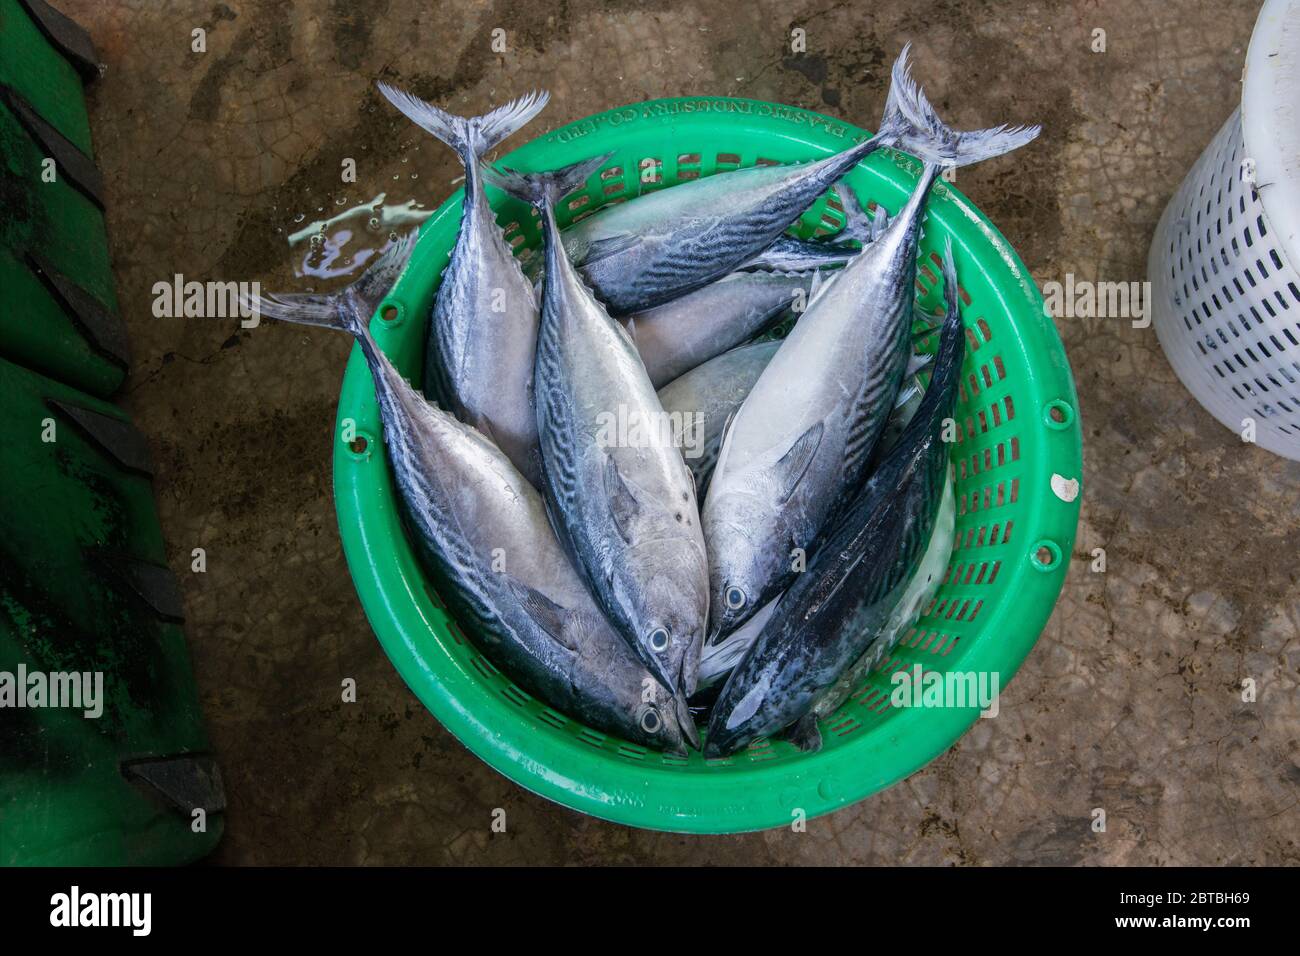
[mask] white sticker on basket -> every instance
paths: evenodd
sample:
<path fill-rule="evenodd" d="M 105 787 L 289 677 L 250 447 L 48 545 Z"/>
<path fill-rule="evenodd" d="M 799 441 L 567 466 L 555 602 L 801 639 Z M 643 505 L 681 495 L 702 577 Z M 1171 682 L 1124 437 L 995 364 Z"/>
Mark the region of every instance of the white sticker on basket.
<path fill-rule="evenodd" d="M 1058 498 L 1067 503 L 1072 502 L 1079 496 L 1079 483 L 1077 479 L 1068 479 L 1057 473 L 1053 473 L 1050 482 L 1051 488 Z"/>

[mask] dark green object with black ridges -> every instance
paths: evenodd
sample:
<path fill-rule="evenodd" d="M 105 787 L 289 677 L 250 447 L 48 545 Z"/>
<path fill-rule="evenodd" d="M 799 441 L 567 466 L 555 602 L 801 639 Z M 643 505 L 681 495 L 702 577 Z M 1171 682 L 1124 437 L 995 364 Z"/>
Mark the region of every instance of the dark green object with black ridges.
<path fill-rule="evenodd" d="M 37 8 L 36 0 L 0 0 L 0 209 L 0 356 L 99 396 L 110 397 L 125 380 L 129 357 L 113 287 L 102 205 L 102 184 L 95 168 L 80 76 L 31 17 L 26 7 Z"/>
<path fill-rule="evenodd" d="M 97 76 L 95 51 L 83 32 L 42 0 L 0 0 L 0 409 L 0 444 L 5 450 L 0 476 L 0 865 L 78 865 L 173 864 L 194 861 L 212 850 L 222 831 L 225 794 L 204 732 L 183 631 L 179 588 L 169 568 L 152 494 L 148 443 L 110 399 L 126 378 L 130 355 L 115 296 L 105 228 L 102 181 L 94 163 L 81 79 Z M 73 706 L 18 706 L 37 702 L 28 691 L 53 675 L 88 675 L 88 689 L 100 688 L 98 699 Z"/>

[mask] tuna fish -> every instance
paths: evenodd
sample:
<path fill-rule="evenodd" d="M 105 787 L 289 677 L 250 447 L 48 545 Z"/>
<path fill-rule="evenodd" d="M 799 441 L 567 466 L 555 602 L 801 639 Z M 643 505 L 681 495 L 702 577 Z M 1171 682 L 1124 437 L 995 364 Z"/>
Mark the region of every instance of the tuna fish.
<path fill-rule="evenodd" d="M 784 731 L 802 750 L 821 747 L 817 719 L 830 713 L 844 699 L 846 674 L 855 678 L 887 652 L 882 633 L 895 640 L 901 628 L 891 627 L 930 542 L 949 476 L 949 451 L 943 440 L 944 422 L 953 416 L 965 342 L 961 319 L 955 304 L 956 277 L 950 265 L 945 272 L 945 288 L 953 290 L 929 389 L 899 443 L 848 506 L 803 574 L 797 576 L 747 653 L 728 678 L 712 713 L 704 753 L 712 758 L 735 752 L 755 739 Z"/>
<path fill-rule="evenodd" d="M 545 278 L 535 375 L 535 394 L 548 501 L 598 602 L 648 668 L 679 694 L 682 713 L 686 713 L 686 697 L 693 691 L 707 616 L 707 565 L 693 482 L 646 370 L 627 332 L 610 316 L 580 278 L 566 256 L 552 206 L 590 176 L 609 157 L 600 157 L 551 173 L 490 172 L 496 184 L 540 208 L 546 245 Z"/>
<path fill-rule="evenodd" d="M 863 682 L 868 674 L 883 662 L 907 630 L 936 595 L 951 559 L 955 535 L 955 518 L 956 506 L 954 485 L 950 468 L 944 484 L 929 543 L 916 570 L 876 634 L 855 664 L 845 671 L 832 687 L 821 695 L 812 712 L 818 720 L 827 718 L 837 710 Z"/>
<path fill-rule="evenodd" d="M 784 237 L 781 268 L 775 270 L 737 271 L 694 292 L 621 320 L 631 335 L 655 387 L 659 388 L 725 351 L 754 338 L 790 312 L 801 313 L 823 281 L 837 273 L 818 269 L 836 261 L 824 255 L 827 248 L 848 249 Z M 835 186 L 848 221 L 844 231 L 861 243 L 859 250 L 883 232 L 888 218 L 883 213 L 874 220 L 861 210 L 845 187 Z M 806 263 L 806 271 L 791 270 L 796 263 Z M 764 257 L 774 252 L 776 244 L 764 253 Z M 809 248 L 800 252 L 797 243 Z M 767 267 L 775 261 L 758 263 Z"/>
<path fill-rule="evenodd" d="M 880 663 L 937 593 L 951 557 L 955 533 L 955 496 L 951 476 L 947 481 L 929 544 L 915 573 L 875 639 L 858 663 L 845 672 L 817 708 L 818 717 L 824 717 L 834 712 L 862 682 L 868 672 Z M 760 635 L 781 600 L 778 596 L 720 643 L 706 646 L 702 652 L 699 673 L 699 693 L 725 680 Z"/>
<path fill-rule="evenodd" d="M 892 109 L 910 124 L 899 140 L 926 160 L 919 185 L 888 228 L 814 297 L 762 374 L 726 432 L 703 515 L 710 565 L 711 616 L 710 643 L 725 635 L 787 587 L 815 546 L 834 510 L 860 487 L 907 370 L 911 336 L 917 246 L 925 202 L 942 165 L 963 165 L 1004 153 L 1034 138 L 1037 127 L 956 132 L 944 125 L 909 76 L 905 54 L 896 62 L 891 88 Z"/>
<path fill-rule="evenodd" d="M 805 239 L 786 234 L 780 235 L 770 246 L 739 266 L 741 270 L 761 270 L 787 272 L 805 272 L 816 269 L 830 269 L 843 266 L 859 252 L 862 246 L 881 230 L 883 223 L 880 217 L 873 219 L 865 214 L 848 216 L 843 228 L 837 233 L 820 238 Z M 526 275 L 534 282 L 540 280 L 543 254 L 540 249 L 524 249 L 519 252 L 518 259 Z M 569 227 L 563 232 L 580 229 L 581 223 Z M 835 192 L 840 193 L 841 187 L 837 186 Z M 576 238 L 565 242 L 578 242 Z"/>
<path fill-rule="evenodd" d="M 930 547 L 909 591 L 891 621 L 896 620 L 899 628 L 907 625 L 920 607 L 936 590 L 953 543 L 953 500 L 951 486 L 941 506 L 939 520 Z M 699 685 L 702 690 L 725 678 L 755 641 L 780 600 L 779 595 L 718 643 L 705 645 L 701 656 Z M 909 368 L 909 379 L 901 391 L 877 451 L 882 458 L 896 443 L 919 408 L 924 390 L 917 373 L 933 361 L 933 355 L 915 356 Z M 674 411 L 680 403 L 682 420 L 688 420 L 689 409 L 695 405 L 709 407 L 710 397 L 693 400 L 684 398 L 674 402 Z M 688 457 L 699 486 L 705 487 L 712 472 L 697 465 Z M 714 395 L 710 381 L 691 383 L 690 394 Z M 700 373 L 710 372 L 713 366 L 728 356 L 722 356 L 682 378 L 685 385 Z M 666 410 L 670 408 L 668 393 L 678 385 L 674 383 L 660 392 Z M 745 349 L 775 348 L 779 342 L 764 342 L 749 346 Z M 736 407 L 744 400 L 742 395 L 733 399 Z M 943 562 L 935 574 L 933 565 L 936 561 Z M 760 368 L 751 373 L 755 380 Z M 716 461 L 716 435 L 713 454 Z M 706 436 L 708 418 L 704 417 Z"/>
<path fill-rule="evenodd" d="M 435 297 L 426 347 L 424 379 L 425 393 L 491 438 L 533 484 L 540 486 L 536 418 L 532 407 L 531 388 L 539 314 L 533 288 L 506 242 L 486 198 L 482 175 L 483 156 L 537 115 L 549 100 L 546 92 L 527 94 L 480 117 L 458 117 L 381 82 L 378 88 L 407 117 L 457 152 L 465 168 L 464 200 L 458 237 Z"/>
<path fill-rule="evenodd" d="M 681 726 L 673 695 L 636 659 L 593 602 L 551 528 L 541 496 L 488 437 L 429 402 L 406 381 L 372 339 L 366 323 L 407 260 L 415 234 L 398 241 L 357 282 L 335 295 L 272 295 L 250 303 L 263 316 L 347 332 L 357 340 L 373 379 L 383 427 L 382 440 L 411 534 L 439 592 L 461 622 L 471 630 L 480 649 L 525 688 L 551 706 L 599 730 L 660 750 L 684 753 L 686 737 L 696 737 L 693 723 L 688 735 Z"/>
<path fill-rule="evenodd" d="M 587 283 L 613 316 L 623 316 L 652 308 L 720 279 L 768 249 L 815 200 L 858 163 L 882 147 L 896 145 L 910 132 L 891 95 L 878 133 L 826 159 L 789 165 L 756 166 L 712 175 L 604 208 L 565 231 L 563 239 L 570 256 Z"/>

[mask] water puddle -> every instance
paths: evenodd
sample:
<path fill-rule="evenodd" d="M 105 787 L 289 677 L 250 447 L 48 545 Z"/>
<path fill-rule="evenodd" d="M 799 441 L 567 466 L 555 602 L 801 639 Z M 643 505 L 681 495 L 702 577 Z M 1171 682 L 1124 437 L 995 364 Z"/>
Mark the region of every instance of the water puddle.
<path fill-rule="evenodd" d="M 381 192 L 372 199 L 328 217 L 306 222 L 306 213 L 300 213 L 294 218 L 288 238 L 289 247 L 303 251 L 303 258 L 294 265 L 294 276 L 330 279 L 359 274 L 376 255 L 381 254 L 398 235 L 421 224 L 433 211 L 412 198 L 400 203 L 389 202 L 386 193 Z M 335 205 L 346 205 L 347 199 L 337 199 Z"/>

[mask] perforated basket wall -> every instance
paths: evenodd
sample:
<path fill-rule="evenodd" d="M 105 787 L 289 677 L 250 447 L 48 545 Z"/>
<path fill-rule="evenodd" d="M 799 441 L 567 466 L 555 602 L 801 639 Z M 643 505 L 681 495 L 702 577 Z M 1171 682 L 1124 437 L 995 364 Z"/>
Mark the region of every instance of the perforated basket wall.
<path fill-rule="evenodd" d="M 939 257 L 945 235 L 954 238 L 969 345 L 958 413 L 962 433 L 953 453 L 958 495 L 957 543 L 938 598 L 879 670 L 823 726 L 824 750 L 805 755 L 783 742 L 763 741 L 726 760 L 666 756 L 595 732 L 546 707 L 499 673 L 441 608 L 403 532 L 382 446 L 372 382 L 357 351 L 349 363 L 339 404 L 335 462 L 336 506 L 348 562 L 370 621 L 395 665 L 426 706 L 472 751 L 521 785 L 578 810 L 633 825 L 695 832 L 729 832 L 788 824 L 796 810 L 812 816 L 852 802 L 902 779 L 948 748 L 977 717 L 978 705 L 940 710 L 891 706 L 891 673 L 903 668 L 988 672 L 1004 687 L 1038 637 L 1062 585 L 1078 518 L 1081 453 L 1076 394 L 1062 347 L 1029 274 L 1001 235 L 952 188 L 940 183 L 932 195 L 917 290 L 924 307 L 938 308 Z M 830 154 L 866 136 L 865 131 L 817 114 L 757 101 L 711 98 L 662 100 L 616 109 L 561 128 L 503 158 L 502 164 L 528 170 L 551 168 L 612 150 L 616 155 L 560 210 L 562 222 L 645 192 L 739 166 L 807 160 Z M 457 193 L 427 223 L 407 270 L 372 322 L 377 339 L 403 372 L 418 382 L 425 325 L 437 283 L 456 237 L 462 197 Z M 878 154 L 846 178 L 858 198 L 897 213 L 916 182 L 917 165 L 900 156 Z M 493 191 L 498 218 L 517 247 L 535 247 L 540 237 L 531 211 Z M 842 215 L 823 198 L 800 222 L 804 234 L 838 227 Z M 343 443 L 343 424 L 353 421 L 363 442 Z"/>
<path fill-rule="evenodd" d="M 1152 285 L 1153 323 L 1167 358 L 1187 388 L 1221 423 L 1239 434 L 1253 419 L 1258 443 L 1276 453 L 1300 461 L 1300 274 L 1272 230 L 1258 191 L 1242 177 L 1242 164 L 1246 157 L 1239 109 L 1227 120 L 1166 207 L 1152 245 L 1148 270 Z"/>
<path fill-rule="evenodd" d="M 1193 167 L 1166 208 L 1153 238 L 1148 264 L 1154 326 L 1169 361 L 1189 391 L 1224 425 L 1246 438 L 1252 425 L 1258 444 L 1285 457 L 1300 461 L 1300 134 L 1296 110 L 1300 88 L 1300 0 L 1267 0 L 1260 10 L 1246 55 L 1240 108 L 1231 115 Z"/>

